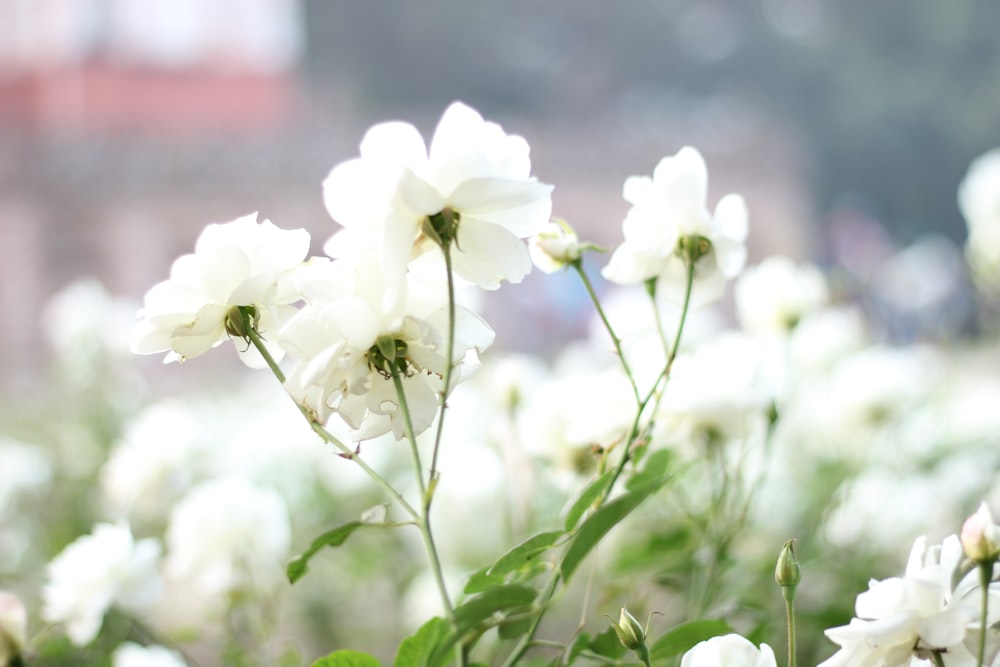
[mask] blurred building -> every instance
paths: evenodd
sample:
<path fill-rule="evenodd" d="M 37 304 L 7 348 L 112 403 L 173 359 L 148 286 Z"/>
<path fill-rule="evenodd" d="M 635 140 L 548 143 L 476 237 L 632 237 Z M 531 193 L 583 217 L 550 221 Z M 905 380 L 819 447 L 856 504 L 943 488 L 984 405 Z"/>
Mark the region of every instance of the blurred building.
<path fill-rule="evenodd" d="M 43 298 L 68 281 L 99 268 L 100 278 L 118 292 L 132 293 L 166 276 L 165 260 L 191 244 L 191 230 L 215 219 L 229 219 L 261 203 L 232 193 L 259 190 L 260 181 L 268 181 L 273 198 L 296 176 L 287 159 L 274 149 L 304 113 L 297 66 L 304 49 L 303 21 L 298 0 L 0 0 L 0 304 L 8 326 L 0 328 L 0 361 L 5 383 L 37 366 L 43 350 L 35 325 Z"/>

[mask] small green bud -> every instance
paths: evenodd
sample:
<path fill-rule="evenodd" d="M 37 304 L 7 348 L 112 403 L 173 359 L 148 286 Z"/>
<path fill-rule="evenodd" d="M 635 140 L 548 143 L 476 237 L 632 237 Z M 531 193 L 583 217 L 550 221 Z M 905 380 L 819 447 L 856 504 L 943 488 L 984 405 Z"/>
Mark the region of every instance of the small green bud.
<path fill-rule="evenodd" d="M 796 587 L 799 583 L 801 579 L 801 572 L 798 560 L 794 551 L 794 544 L 796 540 L 792 539 L 786 542 L 779 555 L 775 570 L 775 580 L 778 585 L 784 587 Z"/>
<path fill-rule="evenodd" d="M 248 306 L 233 306 L 227 312 L 224 322 L 226 332 L 231 336 L 249 341 L 249 333 L 251 329 L 255 330 L 259 324 L 260 315 L 255 306 L 250 305 Z"/>
<path fill-rule="evenodd" d="M 628 611 L 624 606 L 621 610 L 618 622 L 615 622 L 612 618 L 612 625 L 622 645 L 628 649 L 635 651 L 639 650 L 645 646 L 645 632 L 637 620 Z"/>
<path fill-rule="evenodd" d="M 709 254 L 712 249 L 712 242 L 708 238 L 698 235 L 682 236 L 678 241 L 675 252 L 688 266 L 692 266 L 698 262 L 701 258 Z"/>

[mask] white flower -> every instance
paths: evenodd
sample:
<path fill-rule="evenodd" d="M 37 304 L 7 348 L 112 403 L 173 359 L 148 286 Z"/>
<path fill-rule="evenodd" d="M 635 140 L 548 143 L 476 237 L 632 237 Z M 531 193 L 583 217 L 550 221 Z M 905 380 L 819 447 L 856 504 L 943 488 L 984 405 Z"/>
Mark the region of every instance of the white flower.
<path fill-rule="evenodd" d="M 265 589 L 283 576 L 283 563 L 287 556 L 290 544 L 290 527 L 287 507 L 282 497 L 272 490 L 259 488 L 242 478 L 233 477 L 210 480 L 199 485 L 178 501 L 171 511 L 166 537 L 168 552 L 166 564 L 167 573 L 174 577 L 191 580 L 205 594 L 228 592 L 247 585 Z"/>
<path fill-rule="evenodd" d="M 805 316 L 818 310 L 828 302 L 828 293 L 825 278 L 818 268 L 810 264 L 797 265 L 788 258 L 773 256 L 744 272 L 735 285 L 734 296 L 741 325 L 750 333 L 759 335 L 784 334 L 794 329 Z"/>
<path fill-rule="evenodd" d="M 392 431 L 398 440 L 405 435 L 405 422 L 391 372 L 393 364 L 399 372 L 414 431 L 418 433 L 429 427 L 437 412 L 443 376 L 446 368 L 447 294 L 441 289 L 404 281 L 399 297 L 389 302 L 382 298 L 385 292 L 384 277 L 377 260 L 340 260 L 316 267 L 303 274 L 302 289 L 308 303 L 278 335 L 282 346 L 301 361 L 288 376 L 285 387 L 296 401 L 312 410 L 323 423 L 335 412 L 353 429 L 352 438 L 358 442 Z M 491 345 L 494 333 L 482 319 L 462 307 L 456 307 L 453 386 L 478 365 L 476 353 Z"/>
<path fill-rule="evenodd" d="M 27 627 L 27 612 L 21 600 L 14 594 L 4 591 L 0 591 L 0 667 L 5 667 L 22 654 L 26 643 Z"/>
<path fill-rule="evenodd" d="M 112 655 L 112 667 L 186 667 L 186 663 L 179 653 L 160 646 L 143 646 L 130 642 L 126 642 L 119 646 Z"/>
<path fill-rule="evenodd" d="M 336 165 L 324 183 L 325 202 L 332 217 L 344 227 L 324 247 L 332 257 L 344 257 L 375 249 L 382 255 L 390 301 L 410 263 L 411 269 L 434 270 L 442 256 L 427 230 L 436 226 L 435 233 L 451 244 L 454 273 L 486 289 L 498 289 L 501 279 L 519 283 L 532 266 L 522 239 L 537 233 L 548 222 L 551 210 L 551 186 L 540 184 L 530 174 L 529 147 L 522 137 L 505 134 L 498 124 L 485 121 L 478 112 L 459 102 L 450 105 L 439 122 L 428 150 L 417 130 L 410 123 L 392 122 L 375 125 L 366 134 L 360 146 L 360 157 Z"/>
<path fill-rule="evenodd" d="M 295 311 L 290 305 L 301 298 L 286 287 L 290 272 L 301 264 L 309 248 L 309 234 L 304 230 L 281 230 L 266 220 L 258 224 L 254 213 L 228 223 L 207 225 L 198 239 L 194 253 L 179 257 L 172 266 L 169 279 L 154 286 L 146 295 L 140 319 L 132 333 L 130 347 L 134 353 L 147 354 L 168 351 L 165 361 L 185 360 L 203 354 L 227 339 L 226 321 L 231 309 L 237 306 L 255 307 L 260 332 L 271 330 Z M 258 367 L 264 363 L 251 345 L 242 344 L 236 346 L 246 364 Z"/>
<path fill-rule="evenodd" d="M 766 644 L 761 644 L 759 649 L 752 643 L 740 635 L 730 634 L 711 638 L 696 645 L 682 656 L 681 667 L 776 667 L 776 660 L 772 649 Z"/>
<path fill-rule="evenodd" d="M 966 221 L 969 234 L 966 247 L 966 255 L 973 269 L 973 276 L 980 288 L 992 292 L 997 290 L 997 281 L 1000 276 L 1000 148 L 996 148 L 974 159 L 959 187 L 958 194 L 959 207 Z"/>
<path fill-rule="evenodd" d="M 149 608 L 160 592 L 161 584 L 157 569 L 161 549 L 158 540 L 146 539 L 135 542 L 128 524 L 122 522 L 117 524 L 97 524 L 92 534 L 81 537 L 66 547 L 48 566 L 47 581 L 42 590 L 44 605 L 42 617 L 49 622 L 65 624 L 67 633 L 74 643 L 81 645 L 89 643 L 99 631 L 104 615 L 113 604 L 131 612 L 140 613 Z"/>
<path fill-rule="evenodd" d="M 868 591 L 859 595 L 856 602 L 856 616 L 848 625 L 826 630 L 827 636 L 842 649 L 819 667 L 896 667 L 909 664 L 913 656 L 926 658 L 931 649 L 959 652 L 968 627 L 975 617 L 975 603 L 970 608 L 963 605 L 962 589 L 952 591 L 952 577 L 963 556 L 959 539 L 954 535 L 945 539 L 942 545 L 928 548 L 925 537 L 918 538 L 912 548 L 904 576 L 881 581 L 871 580 Z"/>
<path fill-rule="evenodd" d="M 545 225 L 541 231 L 530 239 L 528 248 L 532 261 L 536 267 L 546 273 L 553 273 L 563 268 L 569 263 L 579 260 L 581 256 L 582 247 L 576 233 L 565 220 L 553 220 Z"/>
<path fill-rule="evenodd" d="M 726 280 L 738 274 L 746 260 L 747 211 L 741 195 L 728 194 L 719 201 L 713 215 L 707 210 L 707 169 L 701 154 L 694 148 L 684 147 L 675 155 L 661 159 L 652 176 L 632 176 L 624 183 L 623 196 L 632 205 L 623 223 L 624 242 L 616 249 L 603 273 L 606 279 L 622 285 L 637 284 L 656 277 L 658 292 L 673 303 L 683 303 L 687 282 L 687 262 L 694 261 L 694 280 L 691 298 L 692 307 L 703 305 L 721 296 Z"/>

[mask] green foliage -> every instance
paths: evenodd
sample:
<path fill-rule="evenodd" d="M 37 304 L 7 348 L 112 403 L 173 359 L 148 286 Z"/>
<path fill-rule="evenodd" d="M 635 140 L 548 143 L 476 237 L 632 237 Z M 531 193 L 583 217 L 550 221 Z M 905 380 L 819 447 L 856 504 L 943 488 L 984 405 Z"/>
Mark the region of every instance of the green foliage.
<path fill-rule="evenodd" d="M 573 503 L 568 511 L 565 519 L 564 526 L 567 531 L 573 530 L 586 512 L 606 490 L 614 475 L 613 471 L 608 471 L 594 480 L 586 486 Z"/>
<path fill-rule="evenodd" d="M 522 569 L 537 562 L 539 556 L 547 551 L 559 541 L 565 535 L 565 531 L 549 531 L 534 535 L 505 553 L 488 569 L 487 574 L 491 576 L 503 576 Z"/>
<path fill-rule="evenodd" d="M 380 662 L 373 656 L 369 654 L 357 651 L 349 650 L 338 650 L 312 663 L 311 667 L 381 667 Z"/>
<path fill-rule="evenodd" d="M 447 621 L 439 617 L 435 617 L 426 623 L 413 635 L 403 641 L 398 650 L 392 667 L 425 667 L 430 664 L 430 660 L 435 650 L 450 633 L 450 627 Z"/>
<path fill-rule="evenodd" d="M 287 577 L 293 585 L 306 574 L 309 560 L 319 551 L 325 547 L 339 547 L 358 529 L 368 524 L 355 520 L 327 531 L 315 538 L 306 551 L 292 559 L 287 566 Z"/>

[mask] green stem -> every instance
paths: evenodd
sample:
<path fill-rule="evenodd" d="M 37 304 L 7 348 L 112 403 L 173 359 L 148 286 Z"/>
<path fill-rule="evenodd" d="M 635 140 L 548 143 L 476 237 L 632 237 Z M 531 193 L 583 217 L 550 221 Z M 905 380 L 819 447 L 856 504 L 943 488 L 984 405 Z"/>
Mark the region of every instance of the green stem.
<path fill-rule="evenodd" d="M 932 650 L 931 653 L 931 659 L 936 667 L 946 667 L 945 663 L 943 658 L 942 651 L 938 650 Z"/>
<path fill-rule="evenodd" d="M 796 628 L 794 606 L 794 601 L 796 590 L 796 586 L 782 586 L 781 588 L 783 597 L 785 602 L 786 612 L 787 634 L 788 667 L 796 667 Z"/>
<path fill-rule="evenodd" d="M 577 259 L 569 263 L 577 272 L 602 322 L 612 341 L 623 368 L 630 382 L 636 401 L 639 402 L 640 398 L 637 384 L 624 354 L 620 340 L 609 321 L 590 280 L 583 268 L 581 259 Z"/>
<path fill-rule="evenodd" d="M 328 432 L 313 412 L 293 399 L 295 404 L 312 429 L 323 441 L 336 447 L 344 457 L 352 461 L 357 465 L 391 497 L 395 500 L 414 521 L 420 523 L 420 515 L 390 483 L 371 467 L 354 451 L 332 434 Z M 272 372 L 281 384 L 285 383 L 286 377 L 266 347 L 255 329 L 248 327 L 247 335 L 251 342 L 258 350 Z"/>
<path fill-rule="evenodd" d="M 630 450 L 640 433 L 641 418 L 648 404 L 655 394 L 657 386 L 668 378 L 676 356 L 689 309 L 694 277 L 694 262 L 689 262 L 685 295 L 677 332 L 664 369 L 649 392 L 639 405 L 635 418 L 623 443 L 623 452 L 608 487 L 595 503 L 595 509 L 603 505 L 607 500 L 630 458 Z M 533 619 L 527 631 L 504 662 L 502 667 L 513 667 L 533 643 L 536 633 L 549 602 L 556 592 L 560 578 L 561 568 L 556 566 L 546 587 L 536 599 L 537 614 Z"/>
<path fill-rule="evenodd" d="M 443 570 L 430 525 L 428 492 L 424 482 L 420 456 L 407 399 L 398 368 L 393 364 L 391 368 L 391 374 L 404 422 L 407 440 L 410 446 L 414 469 L 425 510 L 423 517 L 416 521 L 429 559 L 436 585 L 447 615 L 452 624 L 457 624 L 453 605 L 444 580 Z"/>
<path fill-rule="evenodd" d="M 456 320 L 456 304 L 454 279 L 452 261 L 449 243 L 443 243 L 441 247 L 444 258 L 447 276 L 448 306 L 448 325 L 446 349 L 446 364 L 443 377 L 443 385 L 440 397 L 440 409 L 432 453 L 428 484 L 429 493 L 427 493 L 424 502 L 425 513 L 429 513 L 430 506 L 438 474 L 437 463 L 443 432 L 448 395 L 450 391 L 453 366 Z"/>
<path fill-rule="evenodd" d="M 980 586 L 981 590 L 980 631 L 979 637 L 977 667 L 983 667 L 985 664 L 985 650 L 987 626 L 989 597 L 989 586 L 992 579 L 995 561 L 990 561 L 978 562 Z"/>

